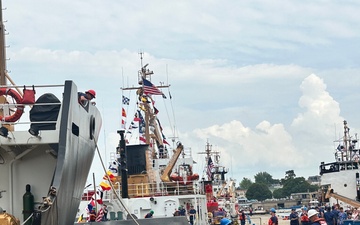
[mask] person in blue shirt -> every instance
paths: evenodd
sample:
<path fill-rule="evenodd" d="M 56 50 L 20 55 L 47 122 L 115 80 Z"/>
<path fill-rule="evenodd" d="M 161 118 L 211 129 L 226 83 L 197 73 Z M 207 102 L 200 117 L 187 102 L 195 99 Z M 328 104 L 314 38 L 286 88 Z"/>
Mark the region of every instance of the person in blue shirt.
<path fill-rule="evenodd" d="M 328 225 L 335 225 L 335 222 L 334 213 L 332 212 L 330 207 L 326 207 L 325 210 L 326 210 L 324 214 L 324 218 L 327 224 Z"/>
<path fill-rule="evenodd" d="M 179 210 L 180 212 L 180 216 L 186 216 L 186 211 L 184 207 L 182 206 L 181 205 Z"/>
<path fill-rule="evenodd" d="M 348 213 L 344 212 L 343 207 L 340 207 L 340 212 L 338 214 L 338 225 L 342 225 L 344 224 L 344 220 L 348 219 L 347 218 L 347 214 Z"/>
<path fill-rule="evenodd" d="M 299 225 L 299 218 L 298 214 L 295 209 L 296 208 L 292 208 L 291 213 L 289 216 L 290 221 L 290 225 Z"/>
<path fill-rule="evenodd" d="M 196 210 L 195 210 L 193 205 L 192 205 L 189 211 L 189 215 L 190 225 L 193 225 L 194 223 L 196 212 Z"/>

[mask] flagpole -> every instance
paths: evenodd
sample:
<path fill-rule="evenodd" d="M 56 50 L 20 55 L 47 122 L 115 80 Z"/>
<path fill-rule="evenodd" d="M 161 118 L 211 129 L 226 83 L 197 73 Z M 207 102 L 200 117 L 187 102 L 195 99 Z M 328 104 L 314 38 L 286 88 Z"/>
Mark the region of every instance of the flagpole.
<path fill-rule="evenodd" d="M 96 188 L 95 179 L 95 175 L 93 172 L 93 180 L 94 190 L 95 202 L 96 214 L 98 209 L 97 208 L 97 203 Z"/>

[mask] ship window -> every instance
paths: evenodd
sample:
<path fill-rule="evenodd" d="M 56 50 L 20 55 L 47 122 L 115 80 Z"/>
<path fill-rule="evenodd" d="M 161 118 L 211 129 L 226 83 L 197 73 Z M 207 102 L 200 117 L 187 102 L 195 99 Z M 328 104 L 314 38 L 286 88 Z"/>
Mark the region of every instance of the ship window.
<path fill-rule="evenodd" d="M 77 136 L 79 136 L 79 128 L 76 124 L 72 123 L 72 133 Z"/>

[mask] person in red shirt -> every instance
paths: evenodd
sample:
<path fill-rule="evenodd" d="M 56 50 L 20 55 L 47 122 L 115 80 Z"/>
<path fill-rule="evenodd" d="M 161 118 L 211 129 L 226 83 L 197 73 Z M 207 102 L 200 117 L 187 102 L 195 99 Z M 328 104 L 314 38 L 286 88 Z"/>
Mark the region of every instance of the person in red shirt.
<path fill-rule="evenodd" d="M 270 211 L 271 216 L 268 221 L 268 225 L 278 225 L 278 219 L 276 215 L 276 210 L 273 208 L 271 208 Z"/>

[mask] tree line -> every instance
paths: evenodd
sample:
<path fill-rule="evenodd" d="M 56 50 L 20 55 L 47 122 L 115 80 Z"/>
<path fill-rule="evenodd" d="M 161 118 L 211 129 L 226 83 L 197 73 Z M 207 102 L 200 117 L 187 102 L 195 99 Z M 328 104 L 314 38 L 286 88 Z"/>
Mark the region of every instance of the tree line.
<path fill-rule="evenodd" d="M 273 179 L 269 173 L 265 172 L 261 172 L 257 173 L 254 177 L 256 182 L 253 182 L 249 179 L 244 177 L 240 183 L 239 182 L 240 189 L 247 190 L 245 195 L 247 199 L 255 199 L 259 201 L 262 201 L 266 199 L 277 198 L 275 199 L 285 198 L 289 198 L 292 193 L 311 192 L 317 191 L 320 188 L 316 185 L 312 185 L 303 177 L 296 177 L 294 170 L 290 170 L 285 172 L 285 177 L 281 179 Z M 282 185 L 282 188 L 275 189 L 272 193 L 269 188 L 273 185 L 278 185 L 276 184 Z"/>

